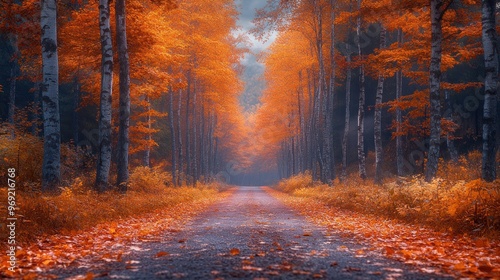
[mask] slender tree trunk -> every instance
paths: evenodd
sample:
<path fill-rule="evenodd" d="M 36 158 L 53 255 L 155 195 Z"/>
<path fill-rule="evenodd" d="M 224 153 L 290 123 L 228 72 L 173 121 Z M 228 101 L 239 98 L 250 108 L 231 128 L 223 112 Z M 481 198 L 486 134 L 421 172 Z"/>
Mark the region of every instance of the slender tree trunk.
<path fill-rule="evenodd" d="M 212 162 L 212 160 L 214 157 L 213 153 L 214 141 L 213 130 L 214 132 L 214 122 L 213 120 L 214 118 L 212 113 L 209 113 L 209 119 L 208 123 L 209 127 L 207 136 L 208 142 L 208 146 L 206 159 L 207 163 L 207 175 L 211 177 L 213 176 L 214 170 Z"/>
<path fill-rule="evenodd" d="M 40 102 L 41 88 L 41 84 L 40 82 L 36 82 L 34 88 L 35 90 L 33 100 L 33 111 L 31 117 L 32 124 L 31 125 L 31 132 L 33 136 L 39 136 L 39 131 L 40 111 Z"/>
<path fill-rule="evenodd" d="M 454 142 L 452 138 L 452 136 L 450 132 L 448 132 L 446 136 L 447 146 L 448 150 L 450 154 L 450 157 L 453 162 L 454 163 L 458 163 L 458 153 L 455 147 Z M 453 121 L 452 113 L 453 109 L 451 102 L 450 95 L 448 90 L 445 90 L 445 97 L 447 109 L 446 112 L 447 112 L 445 117 L 450 121 Z"/>
<path fill-rule="evenodd" d="M 9 39 L 12 50 L 12 57 L 10 78 L 9 95 L 8 121 L 11 126 L 11 138 L 14 139 L 15 135 L 15 109 L 16 89 L 17 81 L 19 74 L 19 69 L 18 58 L 19 54 L 17 36 L 18 35 L 10 34 Z"/>
<path fill-rule="evenodd" d="M 129 63 L 129 59 L 126 32 L 126 0 L 116 0 L 116 32 L 118 49 L 119 73 L 119 90 L 120 94 L 119 101 L 119 124 L 118 147 L 117 180 L 117 184 L 120 191 L 125 192 L 127 189 L 127 185 L 129 174 L 128 166 L 129 152 L 129 141 L 130 105 L 130 86 Z"/>
<path fill-rule="evenodd" d="M 318 107 L 322 111 L 318 112 L 319 117 L 317 123 L 317 130 L 318 136 L 321 132 L 321 137 L 318 137 L 318 148 L 317 147 L 319 161 L 321 170 L 321 175 L 320 177 L 322 182 L 331 185 L 332 181 L 331 168 L 330 134 L 331 122 L 329 112 L 328 99 L 329 101 L 329 95 L 327 91 L 325 67 L 324 65 L 323 44 L 323 26 L 322 7 L 316 4 L 318 22 L 317 47 L 319 66 L 318 100 L 319 102 Z"/>
<path fill-rule="evenodd" d="M 15 111 L 15 107 L 16 87 L 17 81 L 16 66 L 12 66 L 10 76 L 9 96 L 9 100 L 8 121 L 9 123 L 12 127 L 12 131 L 11 135 L 13 139 L 15 135 L 14 132 L 15 119 L 14 121 Z"/>
<path fill-rule="evenodd" d="M 193 163 L 192 161 L 193 166 L 192 173 L 193 178 L 193 182 L 196 186 L 198 178 L 198 164 L 197 151 L 198 153 L 197 144 L 197 136 L 198 138 L 197 131 L 197 124 L 198 126 L 197 119 L 197 91 L 198 91 L 197 87 L 196 78 L 194 78 L 193 85 L 193 111 L 192 115 L 193 119 L 193 146 L 192 151 Z"/>
<path fill-rule="evenodd" d="M 383 158 L 382 135 L 382 128 L 381 124 L 382 118 L 382 109 L 381 107 L 383 99 L 384 81 L 384 76 L 381 74 L 379 74 L 378 81 L 376 96 L 375 108 L 374 117 L 374 134 L 375 154 L 376 158 L 375 167 L 375 181 L 378 185 L 382 183 L 382 164 Z M 386 29 L 382 24 L 381 28 L 380 39 L 380 49 L 384 49 L 386 46 Z"/>
<path fill-rule="evenodd" d="M 59 72 L 58 61 L 57 38 L 57 2 L 54 0 L 41 0 L 41 34 L 42 56 L 42 70 L 43 76 L 41 85 L 44 126 L 44 152 L 42 172 L 42 190 L 45 192 L 55 191 L 60 181 L 60 124 L 58 78 Z"/>
<path fill-rule="evenodd" d="M 336 70 L 335 55 L 335 0 L 330 0 L 331 9 L 330 16 L 331 25 L 330 38 L 330 62 L 331 70 L 330 75 L 329 88 L 327 120 L 326 124 L 327 126 L 328 138 L 328 142 L 330 153 L 330 169 L 331 175 L 330 179 L 332 180 L 336 178 L 335 165 L 335 154 L 333 142 L 333 113 L 334 109 L 335 89 Z"/>
<path fill-rule="evenodd" d="M 178 181 L 177 185 L 181 185 L 182 183 L 184 171 L 183 173 L 183 149 L 182 132 L 181 119 L 182 119 L 181 115 L 182 107 L 182 91 L 180 88 L 179 93 L 178 101 L 177 114 L 177 131 L 179 147 L 178 146 L 179 156 L 179 170 L 178 177 L 179 183 Z"/>
<path fill-rule="evenodd" d="M 442 41 L 442 17 L 444 12 L 441 9 L 443 4 L 443 0 L 431 0 L 431 51 L 430 74 L 430 140 L 426 172 L 425 176 L 428 183 L 436 176 L 440 151 L 441 118 L 440 90 L 441 76 Z"/>
<path fill-rule="evenodd" d="M 314 128 L 315 106 L 314 107 L 315 102 L 315 98 L 311 83 L 312 76 L 309 70 L 307 72 L 307 93 L 309 98 L 308 107 L 310 113 L 308 117 L 308 127 L 307 131 L 308 145 L 307 149 L 308 153 L 308 168 L 313 174 L 313 178 L 316 179 L 314 173 L 315 175 L 315 158 L 316 158 L 315 154 L 314 145 L 315 139 L 313 138 L 315 134 Z"/>
<path fill-rule="evenodd" d="M 365 97 L 365 81 L 364 64 L 361 64 L 359 68 L 359 95 L 358 118 L 358 128 L 357 126 L 358 134 L 357 140 L 358 148 L 358 154 L 359 174 L 360 178 L 365 179 L 366 177 L 366 169 L 364 145 L 364 129 Z M 359 58 L 362 62 L 363 57 L 360 40 L 361 34 L 361 17 L 359 14 L 357 21 L 357 26 L 356 30 L 358 41 L 357 39 L 358 53 Z M 358 0 L 358 10 L 362 9 L 361 8 L 361 1 L 363 0 Z"/>
<path fill-rule="evenodd" d="M 304 150 L 307 149 L 307 145 L 306 140 L 307 139 L 305 131 L 305 123 L 303 109 L 303 102 L 304 96 L 303 98 L 302 77 L 302 73 L 303 72 L 299 71 L 299 88 L 297 92 L 298 104 L 298 109 L 300 125 L 299 130 L 299 146 L 300 162 L 300 166 L 299 168 L 300 172 L 304 172 L 306 168 L 305 168 L 307 160 L 306 159 L 304 154 Z"/>
<path fill-rule="evenodd" d="M 399 105 L 396 109 L 396 134 L 397 132 L 396 141 L 396 154 L 397 174 L 399 177 L 403 176 L 403 149 L 401 131 L 402 133 L 402 111 Z M 403 74 L 401 69 L 396 72 L 396 100 L 400 101 L 402 96 L 402 84 Z M 403 34 L 401 29 L 398 29 L 398 44 L 401 48 L 403 41 Z"/>
<path fill-rule="evenodd" d="M 204 178 L 206 174 L 205 158 L 206 144 L 205 140 L 206 138 L 206 131 L 205 124 L 206 126 L 205 119 L 205 107 L 202 101 L 201 100 L 200 124 L 199 122 L 200 128 L 200 137 L 199 135 L 200 141 L 199 155 L 200 161 L 199 159 L 200 171 L 200 179 L 202 175 Z"/>
<path fill-rule="evenodd" d="M 497 118 L 497 101 L 499 66 L 499 61 L 498 46 L 495 22 L 495 0 L 482 0 L 482 39 L 484 52 L 485 68 L 486 75 L 485 80 L 485 94 L 483 116 L 483 136 L 482 171 L 482 178 L 489 182 L 496 180 L 496 140 L 497 128 L 496 124 Z"/>
<path fill-rule="evenodd" d="M 79 136 L 79 114 L 78 112 L 80 100 L 80 84 L 77 76 L 75 76 L 73 83 L 73 110 L 72 119 L 73 137 L 73 141 L 76 149 L 77 146 L 78 148 Z"/>
<path fill-rule="evenodd" d="M 350 47 L 347 44 L 347 59 L 346 57 L 347 62 L 346 85 L 346 105 L 344 131 L 342 142 L 342 172 L 341 179 L 344 180 L 347 178 L 347 157 L 348 139 L 350 127 L 350 113 L 351 91 L 351 82 L 352 78 L 351 61 Z"/>
<path fill-rule="evenodd" d="M 173 91 L 171 86 L 169 86 L 169 92 L 168 90 L 169 96 L 169 110 L 168 114 L 169 120 L 169 127 L 171 135 L 171 152 L 172 178 L 172 182 L 174 186 L 177 186 L 177 181 L 176 148 L 176 134 L 174 124 L 174 117 L 173 96 Z"/>
<path fill-rule="evenodd" d="M 111 123 L 112 119 L 112 95 L 113 73 L 113 56 L 111 31 L 110 22 L 110 4 L 109 0 L 100 0 L 99 5 L 99 18 L 101 45 L 101 84 L 100 101 L 99 124 L 98 155 L 95 189 L 100 192 L 107 190 L 109 186 L 109 175 L 111 163 L 112 151 L 111 141 L 112 129 Z"/>
<path fill-rule="evenodd" d="M 144 151 L 143 164 L 144 166 L 149 167 L 150 167 L 150 160 L 151 148 L 152 136 L 151 131 L 152 127 L 151 116 L 151 107 L 150 100 L 148 95 L 145 96 L 145 101 L 147 102 L 147 106 L 146 108 L 147 112 L 146 117 L 147 133 L 145 137 L 146 143 L 146 150 Z"/>
<path fill-rule="evenodd" d="M 187 89 L 186 110 L 185 118 L 186 126 L 186 174 L 187 184 L 191 184 L 192 183 L 190 178 L 192 175 L 191 156 L 191 135 L 190 118 L 191 86 L 191 76 L 190 72 L 188 72 L 187 83 Z"/>

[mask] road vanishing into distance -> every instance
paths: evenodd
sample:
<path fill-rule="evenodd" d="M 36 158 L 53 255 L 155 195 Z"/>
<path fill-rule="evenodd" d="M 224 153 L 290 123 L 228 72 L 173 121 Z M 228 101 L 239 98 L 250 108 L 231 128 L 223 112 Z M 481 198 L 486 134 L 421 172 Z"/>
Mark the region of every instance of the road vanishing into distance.
<path fill-rule="evenodd" d="M 377 253 L 369 251 L 361 255 L 355 253 L 365 247 L 355 241 L 342 237 L 327 229 L 308 222 L 306 218 L 284 205 L 265 191 L 263 187 L 238 187 L 231 196 L 216 204 L 187 223 L 180 232 L 165 232 L 160 242 L 136 242 L 130 245 L 121 262 L 97 262 L 90 267 L 76 265 L 52 272 L 62 278 L 77 279 L 91 271 L 96 279 L 453 279 L 453 277 L 426 273 L 413 266 L 385 258 Z"/>

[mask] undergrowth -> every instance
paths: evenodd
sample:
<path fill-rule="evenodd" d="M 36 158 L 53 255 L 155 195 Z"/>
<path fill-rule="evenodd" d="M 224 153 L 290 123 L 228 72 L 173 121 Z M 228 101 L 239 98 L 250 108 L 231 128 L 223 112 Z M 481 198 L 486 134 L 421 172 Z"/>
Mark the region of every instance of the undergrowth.
<path fill-rule="evenodd" d="M 467 158 L 462 157 L 459 163 L 448 163 L 442 162 L 439 173 L 441 176 L 429 183 L 425 183 L 423 176 L 415 176 L 404 178 L 386 178 L 382 185 L 378 185 L 369 180 L 363 180 L 353 175 L 342 182 L 336 181 L 332 187 L 314 181 L 310 173 L 300 174 L 282 181 L 277 185 L 277 189 L 295 196 L 319 200 L 328 206 L 340 208 L 362 213 L 397 219 L 414 224 L 428 225 L 440 230 L 478 235 L 500 236 L 500 180 L 489 183 L 476 178 L 480 175 L 475 169 L 479 166 L 477 152 L 472 152 Z"/>
<path fill-rule="evenodd" d="M 16 168 L 16 215 L 18 219 L 16 226 L 16 240 L 22 242 L 34 240 L 38 237 L 60 233 L 69 233 L 88 229 L 101 223 L 106 223 L 133 216 L 146 214 L 158 210 L 185 203 L 193 203 L 206 199 L 214 199 L 226 186 L 216 182 L 196 184 L 196 187 L 190 186 L 185 186 L 173 187 L 171 173 L 165 171 L 161 168 L 137 167 L 131 170 L 129 181 L 129 189 L 125 194 L 114 191 L 98 194 L 92 189 L 95 179 L 95 156 L 85 148 L 77 147 L 71 143 L 65 143 L 61 145 L 61 181 L 60 193 L 47 195 L 41 192 L 40 184 L 41 176 L 41 165 L 43 158 L 43 143 L 40 138 L 31 134 L 28 129 L 16 129 L 14 138 L 9 127 L 3 125 L 0 129 L 0 177 L 5 179 L 5 184 L 0 185 L 0 217 L 7 217 L 7 204 L 6 173 L 8 168 Z M 0 238 L 7 233 L 0 231 Z M 111 182 L 115 175 L 111 174 Z"/>
<path fill-rule="evenodd" d="M 139 167 L 131 172 L 130 181 L 130 190 L 124 194 L 112 191 L 107 193 L 99 194 L 93 191 L 89 186 L 84 184 L 85 180 L 77 177 L 71 185 L 63 187 L 59 195 L 44 195 L 38 192 L 22 192 L 17 195 L 19 226 L 16 230 L 18 241 L 30 241 L 39 236 L 60 233 L 69 233 L 87 229 L 100 223 L 109 222 L 133 216 L 140 215 L 160 209 L 184 203 L 191 203 L 201 200 L 214 197 L 222 190 L 220 183 L 200 184 L 196 187 L 189 186 L 173 187 L 166 187 L 169 174 L 153 169 Z M 7 201 L 7 193 L 3 191 L 0 195 L 0 201 Z M 0 210 L 2 216 L 6 216 L 6 209 L 2 206 Z"/>

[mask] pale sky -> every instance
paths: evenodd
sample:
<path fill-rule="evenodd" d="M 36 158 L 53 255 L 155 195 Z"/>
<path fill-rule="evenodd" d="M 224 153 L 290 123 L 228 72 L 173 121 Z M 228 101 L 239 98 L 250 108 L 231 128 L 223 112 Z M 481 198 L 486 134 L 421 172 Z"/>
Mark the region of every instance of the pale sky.
<path fill-rule="evenodd" d="M 250 48 L 253 53 L 257 53 L 262 51 L 266 49 L 273 42 L 276 37 L 276 33 L 271 35 L 266 42 L 259 41 L 248 31 L 255 26 L 252 22 L 255 16 L 255 10 L 261 8 L 265 6 L 267 1 L 265 0 L 235 0 L 236 6 L 237 4 L 240 14 L 237 24 L 242 28 L 239 31 L 240 34 L 244 34 L 248 39 L 250 43 Z M 241 64 L 245 64 L 249 61 L 248 56 L 247 54 Z"/>

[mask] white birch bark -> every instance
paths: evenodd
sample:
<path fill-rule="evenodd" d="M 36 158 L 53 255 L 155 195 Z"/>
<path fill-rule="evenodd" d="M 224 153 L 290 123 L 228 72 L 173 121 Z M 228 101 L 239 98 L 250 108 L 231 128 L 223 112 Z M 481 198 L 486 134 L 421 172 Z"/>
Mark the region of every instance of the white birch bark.
<path fill-rule="evenodd" d="M 99 21 L 100 29 L 101 51 L 101 85 L 100 100 L 99 123 L 98 156 L 95 189 L 100 192 L 106 191 L 109 187 L 109 176 L 112 152 L 111 139 L 112 129 L 111 125 L 112 117 L 112 94 L 113 72 L 113 56 L 110 20 L 110 0 L 99 0 Z"/>
<path fill-rule="evenodd" d="M 482 178 L 490 182 L 496 180 L 496 146 L 497 128 L 496 124 L 497 114 L 497 100 L 499 67 L 498 62 L 499 57 L 498 50 L 498 46 L 495 22 L 495 0 L 482 0 L 482 40 L 484 52 L 485 68 L 486 77 L 485 78 L 485 94 L 483 116 L 483 141 L 482 164 Z"/>
<path fill-rule="evenodd" d="M 58 79 L 59 71 L 58 66 L 57 33 L 57 5 L 56 0 L 41 0 L 41 35 L 42 57 L 42 80 L 41 85 L 44 137 L 44 152 L 42 172 L 42 190 L 45 192 L 55 191 L 60 180 L 60 125 Z"/>
<path fill-rule="evenodd" d="M 431 0 L 431 7 L 430 11 L 431 17 L 431 48 L 430 77 L 430 139 L 425 178 L 428 183 L 436 176 L 440 151 L 441 118 L 440 90 L 441 76 L 442 41 L 442 16 L 444 12 L 441 9 L 443 5 L 443 0 Z"/>
<path fill-rule="evenodd" d="M 365 79 L 364 66 L 362 63 L 359 69 L 359 92 L 358 115 L 358 128 L 357 126 L 358 133 L 357 138 L 357 142 L 359 173 L 360 178 L 365 179 L 366 177 L 366 169 L 364 139 L 364 129 L 365 97 Z M 357 21 L 357 29 L 356 27 L 357 38 L 358 56 L 361 61 L 363 60 L 362 56 L 363 56 L 362 52 L 360 39 L 361 35 L 361 17 L 359 14 Z M 358 11 L 361 7 L 362 0 L 358 0 Z"/>

